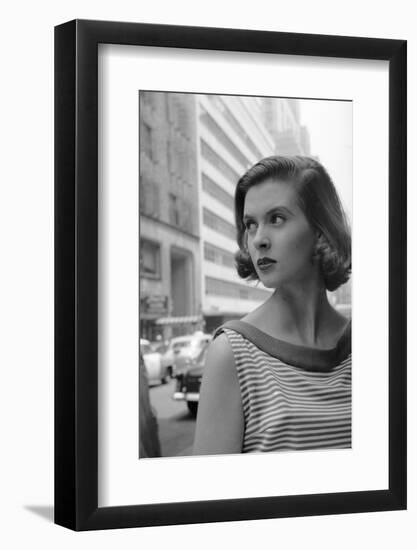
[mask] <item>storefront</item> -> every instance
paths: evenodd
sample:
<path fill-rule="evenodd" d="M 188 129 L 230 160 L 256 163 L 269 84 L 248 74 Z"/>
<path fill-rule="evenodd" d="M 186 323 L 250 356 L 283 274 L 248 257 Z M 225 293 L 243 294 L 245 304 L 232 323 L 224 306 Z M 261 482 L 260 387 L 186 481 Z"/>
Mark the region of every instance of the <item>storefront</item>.
<path fill-rule="evenodd" d="M 168 340 L 173 337 L 191 334 L 198 330 L 205 331 L 205 325 L 203 317 L 200 315 L 194 315 L 192 316 L 171 317 L 169 316 L 159 318 L 156 322 L 156 326 L 161 330 L 163 330 L 163 339 Z"/>
<path fill-rule="evenodd" d="M 164 331 L 162 327 L 156 323 L 159 318 L 168 314 L 169 310 L 169 298 L 165 295 L 148 295 L 141 298 L 140 303 L 140 338 L 144 338 L 152 341 L 156 341 L 160 338 L 164 339 Z"/>

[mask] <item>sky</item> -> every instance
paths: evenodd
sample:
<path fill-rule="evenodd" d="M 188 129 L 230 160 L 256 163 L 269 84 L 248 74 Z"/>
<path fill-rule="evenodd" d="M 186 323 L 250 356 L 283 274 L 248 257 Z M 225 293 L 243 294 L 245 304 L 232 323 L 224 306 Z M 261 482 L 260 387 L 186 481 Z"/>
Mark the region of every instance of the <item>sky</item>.
<path fill-rule="evenodd" d="M 308 127 L 311 143 L 311 154 L 317 156 L 329 173 L 337 189 L 349 219 L 352 220 L 352 129 L 353 117 L 352 102 L 342 101 L 316 100 L 307 100 L 301 99 L 300 106 L 301 123 Z"/>

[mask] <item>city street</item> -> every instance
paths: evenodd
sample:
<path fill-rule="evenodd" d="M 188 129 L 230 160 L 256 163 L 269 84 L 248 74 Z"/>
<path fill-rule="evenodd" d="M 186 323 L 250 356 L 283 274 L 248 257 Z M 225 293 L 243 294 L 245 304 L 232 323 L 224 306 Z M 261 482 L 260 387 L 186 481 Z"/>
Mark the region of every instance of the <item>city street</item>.
<path fill-rule="evenodd" d="M 172 398 L 175 388 L 176 380 L 170 380 L 167 384 L 150 387 L 150 398 L 157 417 L 159 430 L 159 437 L 161 445 L 162 456 L 182 456 L 191 454 L 195 428 L 195 420 L 189 412 L 186 403 L 181 401 L 174 401 Z"/>

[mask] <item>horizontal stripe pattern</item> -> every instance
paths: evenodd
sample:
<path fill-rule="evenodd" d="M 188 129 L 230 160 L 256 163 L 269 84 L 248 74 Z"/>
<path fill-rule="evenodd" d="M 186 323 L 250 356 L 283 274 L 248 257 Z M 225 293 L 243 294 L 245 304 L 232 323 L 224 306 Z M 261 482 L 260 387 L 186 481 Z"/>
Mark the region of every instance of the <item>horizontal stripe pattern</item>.
<path fill-rule="evenodd" d="M 232 348 L 240 386 L 245 423 L 245 429 L 242 453 L 259 452 L 344 448 L 351 448 L 351 354 L 330 369 L 319 371 L 292 365 L 260 349 L 252 342 L 234 330 L 225 327 L 221 329 L 226 335 Z"/>

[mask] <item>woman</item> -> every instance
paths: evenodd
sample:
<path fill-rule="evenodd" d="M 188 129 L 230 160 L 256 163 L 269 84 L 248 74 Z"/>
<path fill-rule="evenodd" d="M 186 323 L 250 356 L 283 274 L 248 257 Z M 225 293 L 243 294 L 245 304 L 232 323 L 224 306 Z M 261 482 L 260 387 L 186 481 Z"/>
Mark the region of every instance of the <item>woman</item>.
<path fill-rule="evenodd" d="M 238 182 L 235 197 L 235 211 L 239 251 L 236 256 L 238 273 L 242 278 L 259 280 L 273 292 L 267 301 L 239 321 L 228 322 L 217 330 L 208 352 L 201 389 L 194 448 L 194 454 L 212 454 L 351 447 L 351 369 L 350 322 L 333 308 L 328 301 L 326 290 L 333 291 L 349 279 L 351 267 L 351 245 L 349 228 L 335 188 L 327 172 L 319 162 L 307 157 L 274 157 L 264 158 L 248 170 Z"/>

